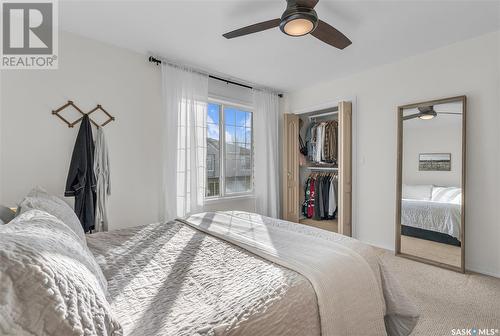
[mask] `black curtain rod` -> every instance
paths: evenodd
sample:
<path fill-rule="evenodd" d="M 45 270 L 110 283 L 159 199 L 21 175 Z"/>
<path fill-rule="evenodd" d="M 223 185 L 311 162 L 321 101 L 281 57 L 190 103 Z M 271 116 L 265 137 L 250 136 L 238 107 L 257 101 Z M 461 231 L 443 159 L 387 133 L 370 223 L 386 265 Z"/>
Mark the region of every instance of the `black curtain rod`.
<path fill-rule="evenodd" d="M 253 87 L 243 84 L 239 83 L 226 79 L 212 75 L 209 75 L 209 79 L 210 78 L 224 82 L 227 84 L 231 84 L 242 87 L 250 89 L 253 89 Z M 151 56 L 148 58 L 149 62 L 156 63 L 156 65 L 160 65 L 162 62 L 161 60 L 157 59 L 152 56 Z M 278 95 L 281 99 L 283 96 L 283 94 L 278 94 Z"/>

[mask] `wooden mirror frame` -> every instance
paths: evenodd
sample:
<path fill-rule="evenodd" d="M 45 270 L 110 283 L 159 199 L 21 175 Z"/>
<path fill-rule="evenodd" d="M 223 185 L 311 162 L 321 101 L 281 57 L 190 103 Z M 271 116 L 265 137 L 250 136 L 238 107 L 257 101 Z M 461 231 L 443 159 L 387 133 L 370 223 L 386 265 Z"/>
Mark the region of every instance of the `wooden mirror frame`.
<path fill-rule="evenodd" d="M 437 266 L 463 273 L 465 273 L 465 216 L 466 182 L 466 95 L 421 102 L 399 106 L 397 112 L 398 123 L 397 134 L 397 169 L 396 192 L 396 206 L 395 255 L 403 257 L 428 264 Z M 402 196 L 402 174 L 403 146 L 403 112 L 405 109 L 416 108 L 423 106 L 435 105 L 453 102 L 462 102 L 462 143 L 461 184 L 462 192 L 460 236 L 461 248 L 461 261 L 460 266 L 454 266 L 425 258 L 408 254 L 401 252 L 401 218 Z"/>

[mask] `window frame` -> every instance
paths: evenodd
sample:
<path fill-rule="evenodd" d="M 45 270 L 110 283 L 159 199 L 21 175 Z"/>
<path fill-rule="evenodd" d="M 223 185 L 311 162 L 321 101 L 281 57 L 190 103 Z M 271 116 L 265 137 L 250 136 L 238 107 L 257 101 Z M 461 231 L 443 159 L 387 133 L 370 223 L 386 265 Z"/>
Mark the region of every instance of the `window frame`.
<path fill-rule="evenodd" d="M 209 97 L 208 103 L 216 104 L 220 106 L 219 113 L 219 172 L 220 170 L 219 179 L 219 195 L 215 196 L 205 196 L 205 201 L 214 201 L 226 199 L 238 198 L 253 197 L 255 189 L 254 184 L 254 110 L 252 106 L 239 103 L 234 101 L 222 99 L 214 97 Z M 225 181 L 226 169 L 226 154 L 225 117 L 224 108 L 234 108 L 251 114 L 251 132 L 252 132 L 250 153 L 251 159 L 251 173 L 250 177 L 251 185 L 251 190 L 242 192 L 226 193 L 226 185 Z M 208 166 L 205 170 L 205 179 L 208 180 Z"/>

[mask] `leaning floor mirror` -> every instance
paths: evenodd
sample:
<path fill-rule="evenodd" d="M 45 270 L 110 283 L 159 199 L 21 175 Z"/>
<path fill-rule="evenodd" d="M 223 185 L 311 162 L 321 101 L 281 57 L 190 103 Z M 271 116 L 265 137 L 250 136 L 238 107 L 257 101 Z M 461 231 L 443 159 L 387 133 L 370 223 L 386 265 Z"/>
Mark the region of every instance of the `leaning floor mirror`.
<path fill-rule="evenodd" d="M 398 135 L 396 229 L 396 254 L 401 256 L 458 271 L 465 272 L 464 256 L 465 196 L 466 96 L 455 97 L 406 105 L 398 107 Z"/>

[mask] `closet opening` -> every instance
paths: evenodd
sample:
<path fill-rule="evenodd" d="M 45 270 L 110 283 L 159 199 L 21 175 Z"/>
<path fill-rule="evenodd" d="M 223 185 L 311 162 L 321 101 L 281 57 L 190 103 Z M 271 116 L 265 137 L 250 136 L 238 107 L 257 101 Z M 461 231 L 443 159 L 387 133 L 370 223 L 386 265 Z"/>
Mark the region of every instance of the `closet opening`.
<path fill-rule="evenodd" d="M 352 164 L 351 160 L 352 144 L 352 104 L 348 102 L 341 102 L 336 106 L 326 109 L 297 114 L 286 114 L 284 120 L 284 148 L 283 215 L 284 219 L 351 236 L 352 188 Z"/>

